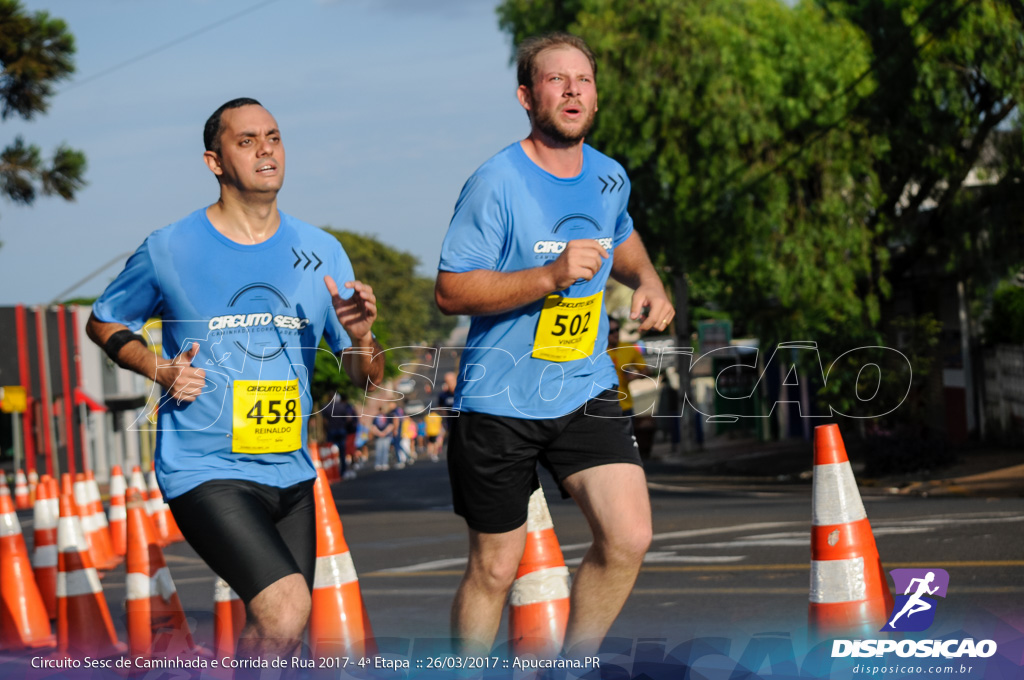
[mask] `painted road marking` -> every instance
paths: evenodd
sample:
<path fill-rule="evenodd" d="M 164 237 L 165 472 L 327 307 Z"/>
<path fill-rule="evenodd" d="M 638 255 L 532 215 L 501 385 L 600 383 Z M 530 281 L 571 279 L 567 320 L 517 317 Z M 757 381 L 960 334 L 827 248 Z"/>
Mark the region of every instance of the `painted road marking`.
<path fill-rule="evenodd" d="M 665 565 L 644 565 L 641 572 L 659 573 L 702 572 L 711 573 L 734 572 L 758 572 L 809 571 L 810 563 L 751 564 L 681 565 L 677 566 Z M 992 561 L 946 561 L 924 562 L 885 562 L 885 568 L 933 568 L 954 569 L 963 568 L 968 569 L 1018 567 L 1024 567 L 1024 560 L 996 560 Z M 464 572 L 460 570 L 440 570 L 411 572 L 389 569 L 360 574 L 360 579 L 371 578 L 405 578 L 419 576 L 462 576 Z"/>
<path fill-rule="evenodd" d="M 632 596 L 650 596 L 683 595 L 699 596 L 704 595 L 735 595 L 752 596 L 769 595 L 802 596 L 806 598 L 808 591 L 807 587 L 738 587 L 734 588 L 724 587 L 644 588 L 640 587 L 631 591 Z M 454 585 L 449 588 L 361 588 L 363 596 L 453 596 L 457 589 Z M 1018 594 L 1024 593 L 1024 586 L 976 586 L 974 587 L 957 587 L 957 593 L 980 595 Z"/>
<path fill-rule="evenodd" d="M 650 551 L 645 560 L 645 564 L 659 564 L 672 563 L 716 565 L 716 568 L 748 559 L 745 549 L 761 547 L 801 547 L 809 545 L 809 521 L 779 521 L 774 522 L 746 523 L 728 526 L 683 530 L 654 534 Z M 873 521 L 873 530 L 876 537 L 896 536 L 932 532 L 945 527 L 1024 522 L 1024 514 L 998 512 L 994 513 L 969 513 Z M 430 561 L 374 572 L 380 574 L 439 574 L 451 568 L 466 566 L 466 557 Z M 665 546 L 659 544 L 666 541 L 721 535 L 731 533 L 753 534 L 728 540 L 703 543 L 678 543 Z M 725 550 L 735 554 L 704 555 L 679 555 L 678 551 L 690 551 L 696 549 L 708 549 Z M 564 554 L 588 548 L 591 542 L 561 545 Z M 566 558 L 567 567 L 580 564 L 581 557 Z M 800 530 L 768 533 L 760 533 L 772 530 L 796 528 Z"/>

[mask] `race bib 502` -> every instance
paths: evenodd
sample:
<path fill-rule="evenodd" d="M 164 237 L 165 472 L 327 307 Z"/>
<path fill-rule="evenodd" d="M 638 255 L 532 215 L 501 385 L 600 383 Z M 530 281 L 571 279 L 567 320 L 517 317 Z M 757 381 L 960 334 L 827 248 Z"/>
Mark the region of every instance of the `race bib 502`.
<path fill-rule="evenodd" d="M 532 353 L 533 358 L 559 362 L 564 362 L 591 356 L 593 352 L 600 324 L 603 295 L 603 291 L 588 297 L 578 298 L 565 297 L 555 294 L 547 297 L 540 315 Z"/>

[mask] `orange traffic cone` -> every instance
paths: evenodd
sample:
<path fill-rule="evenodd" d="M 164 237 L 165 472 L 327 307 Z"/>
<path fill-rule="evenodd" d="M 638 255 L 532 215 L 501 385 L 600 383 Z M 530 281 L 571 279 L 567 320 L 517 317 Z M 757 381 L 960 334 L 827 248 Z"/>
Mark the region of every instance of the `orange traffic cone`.
<path fill-rule="evenodd" d="M 320 453 L 323 469 L 324 469 L 329 483 L 335 482 L 333 468 L 333 457 L 331 448 L 329 444 L 324 444 L 322 445 L 318 445 Z"/>
<path fill-rule="evenodd" d="M 25 473 L 20 469 L 16 470 L 14 497 L 14 504 L 16 509 L 21 510 L 28 509 L 32 507 L 27 479 Z"/>
<path fill-rule="evenodd" d="M 320 444 L 316 442 L 311 441 L 307 443 L 310 450 L 311 457 L 319 460 L 320 466 L 326 473 L 328 482 L 331 482 L 330 467 L 330 452 L 328 449 L 322 448 Z"/>
<path fill-rule="evenodd" d="M 40 477 L 35 469 L 30 469 L 28 473 L 28 480 L 30 500 L 33 505 L 34 506 L 37 489 Z"/>
<path fill-rule="evenodd" d="M 128 548 L 127 555 L 126 600 L 127 622 L 130 649 L 133 656 L 175 657 L 204 651 L 195 645 L 170 573 L 155 535 L 151 522 L 144 509 L 144 502 L 136 491 L 130 490 L 126 498 Z"/>
<path fill-rule="evenodd" d="M 72 490 L 72 499 L 75 513 L 79 518 L 80 525 L 88 547 L 93 566 L 97 569 L 106 569 L 107 557 L 103 552 L 96 532 L 96 525 L 88 504 L 85 477 L 84 473 L 77 473 L 71 486 Z M 62 476 L 62 485 L 66 478 L 70 479 L 70 473 L 66 477 Z"/>
<path fill-rule="evenodd" d="M 238 638 L 246 622 L 246 614 L 244 604 L 235 592 L 223 579 L 219 578 L 215 581 L 214 598 L 215 607 L 214 616 L 214 636 L 215 658 L 226 657 L 231 659 L 234 655 Z"/>
<path fill-rule="evenodd" d="M 169 545 L 169 528 L 162 514 L 164 504 L 155 475 L 155 471 L 150 471 L 146 476 L 147 482 L 144 487 L 141 495 L 144 500 L 145 511 L 152 521 L 152 527 L 155 531 L 155 540 L 162 546 Z"/>
<path fill-rule="evenodd" d="M 155 471 L 150 471 L 148 475 L 149 500 L 147 502 L 147 512 L 153 521 L 153 525 L 156 529 L 161 547 L 171 543 L 185 540 L 175 521 L 168 505 L 164 500 L 156 478 Z"/>
<path fill-rule="evenodd" d="M 72 495 L 73 499 L 73 481 L 70 473 L 65 472 L 61 474 L 59 492 L 58 498 L 64 495 Z M 75 509 L 77 515 L 77 506 Z"/>
<path fill-rule="evenodd" d="M 46 474 L 37 485 L 36 500 L 33 512 L 34 538 L 34 548 L 32 560 L 33 571 L 49 620 L 57 619 L 56 593 L 58 564 L 57 547 L 57 530 L 59 510 L 54 507 L 52 501 L 53 490 L 49 482 L 54 480 Z"/>
<path fill-rule="evenodd" d="M 527 524 L 527 536 L 525 550 L 509 596 L 509 628 L 512 653 L 517 656 L 529 654 L 542 658 L 553 658 L 558 655 L 563 644 L 569 612 L 569 574 L 556 536 L 542 489 L 538 488 L 530 497 Z"/>
<path fill-rule="evenodd" d="M 809 626 L 812 637 L 822 638 L 834 635 L 857 635 L 872 637 L 885 624 L 893 602 L 874 539 L 837 424 L 815 427 L 814 460 L 812 495 L 811 574 L 809 614 Z"/>
<path fill-rule="evenodd" d="M 109 488 L 110 504 L 108 512 L 112 551 L 116 556 L 125 557 L 127 548 L 126 525 L 127 516 L 125 504 L 126 483 L 120 465 L 115 465 L 112 469 Z"/>
<path fill-rule="evenodd" d="M 0 609 L 0 648 L 18 650 L 52 646 L 57 642 L 51 632 L 50 623 L 43 600 L 33 574 L 25 542 L 13 503 L 9 494 L 0 493 L 0 598 L 2 602 Z"/>
<path fill-rule="evenodd" d="M 79 518 L 74 514 L 74 501 L 72 495 L 62 494 L 60 498 L 60 514 L 58 524 L 59 569 L 57 591 L 58 610 L 57 637 L 59 653 L 100 658 L 122 654 L 127 648 L 117 638 L 98 575 L 92 561 Z"/>
<path fill-rule="evenodd" d="M 58 483 L 56 478 L 46 475 L 45 482 L 49 491 L 49 496 L 48 501 L 51 511 L 50 515 L 59 519 L 60 510 L 59 505 L 60 491 Z"/>
<path fill-rule="evenodd" d="M 144 501 L 148 498 L 148 491 L 144 476 L 139 465 L 133 466 L 133 467 L 129 481 L 127 485 L 129 489 L 133 488 L 140 492 L 141 495 Z"/>
<path fill-rule="evenodd" d="M 324 469 L 324 463 L 319 454 L 319 447 L 315 442 L 309 441 L 308 447 L 311 459 L 315 469 L 318 470 Z"/>
<path fill-rule="evenodd" d="M 309 627 L 309 637 L 314 656 L 317 660 L 343 656 L 356 657 L 373 656 L 378 652 L 359 586 L 356 571 L 343 532 L 341 523 L 325 472 L 320 467 L 314 487 L 317 528 L 317 557 L 312 598 L 312 608 Z"/>
<path fill-rule="evenodd" d="M 331 462 L 331 466 L 329 472 L 329 477 L 332 483 L 335 482 L 341 481 L 340 466 L 340 458 L 339 454 L 340 450 L 338 446 L 334 444 L 328 444 L 329 450 L 329 457 Z"/>
<path fill-rule="evenodd" d="M 114 553 L 109 526 L 103 507 L 98 485 L 93 472 L 89 469 L 85 474 L 85 486 L 88 511 L 91 515 L 96 537 L 106 561 L 102 568 L 107 569 L 112 569 L 121 563 L 122 558 Z"/>

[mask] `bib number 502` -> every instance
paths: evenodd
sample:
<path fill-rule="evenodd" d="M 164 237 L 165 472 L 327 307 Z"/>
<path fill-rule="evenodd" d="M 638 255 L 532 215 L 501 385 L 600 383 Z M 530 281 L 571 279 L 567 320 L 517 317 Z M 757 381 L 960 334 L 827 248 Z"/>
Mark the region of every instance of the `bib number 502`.
<path fill-rule="evenodd" d="M 267 414 L 263 415 L 263 401 L 258 399 L 254 405 L 247 414 L 247 418 L 256 420 L 257 425 L 262 424 L 262 419 L 267 418 L 267 425 L 273 425 L 279 422 L 283 419 L 285 423 L 291 423 L 295 421 L 297 413 L 296 408 L 298 400 L 290 399 L 283 402 L 285 410 L 283 414 L 278 407 L 282 404 L 282 400 L 271 400 L 267 402 Z"/>
<path fill-rule="evenodd" d="M 582 314 L 569 315 L 561 314 L 556 315 L 554 323 L 555 330 L 551 331 L 553 336 L 561 336 L 565 335 L 567 331 L 572 337 L 589 331 L 589 325 L 591 318 L 591 312 L 588 311 Z M 564 323 L 568 320 L 568 326 Z"/>

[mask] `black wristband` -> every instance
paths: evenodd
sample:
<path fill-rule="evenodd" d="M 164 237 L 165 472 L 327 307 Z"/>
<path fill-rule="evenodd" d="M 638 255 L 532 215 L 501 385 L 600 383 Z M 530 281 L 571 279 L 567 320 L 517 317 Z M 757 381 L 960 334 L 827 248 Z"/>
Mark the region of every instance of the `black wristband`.
<path fill-rule="evenodd" d="M 105 352 L 112 361 L 120 366 L 121 364 L 118 358 L 119 353 L 124 346 L 134 341 L 147 345 L 145 339 L 129 330 L 126 329 L 118 331 L 111 335 L 105 343 L 103 348 Z"/>

